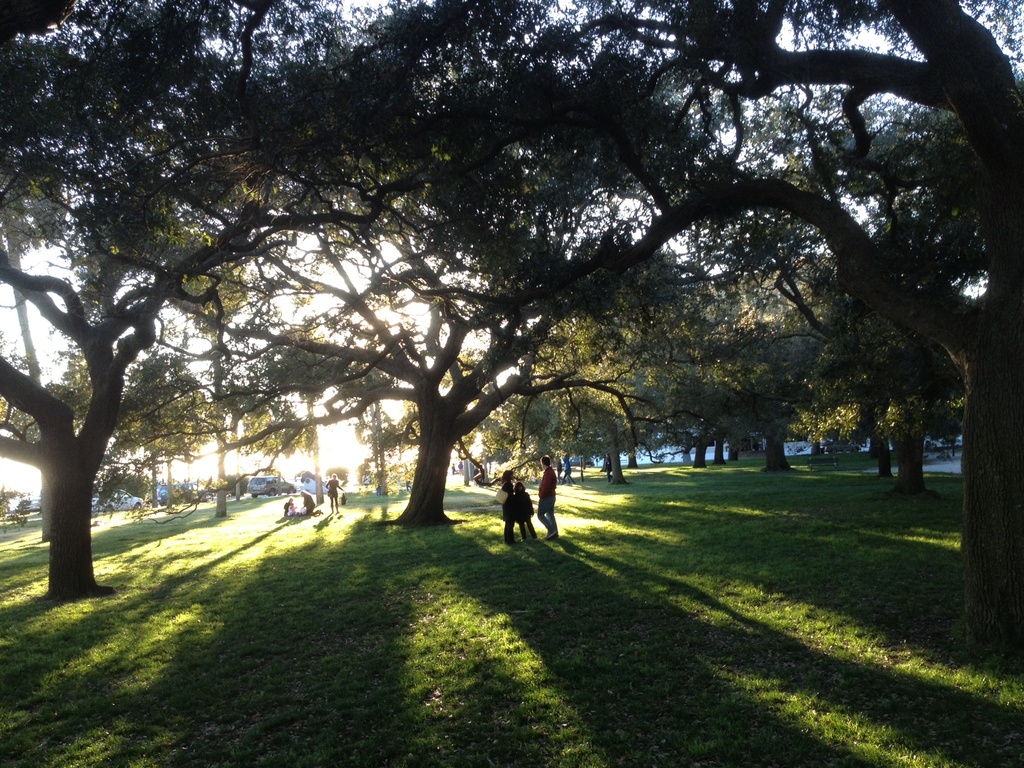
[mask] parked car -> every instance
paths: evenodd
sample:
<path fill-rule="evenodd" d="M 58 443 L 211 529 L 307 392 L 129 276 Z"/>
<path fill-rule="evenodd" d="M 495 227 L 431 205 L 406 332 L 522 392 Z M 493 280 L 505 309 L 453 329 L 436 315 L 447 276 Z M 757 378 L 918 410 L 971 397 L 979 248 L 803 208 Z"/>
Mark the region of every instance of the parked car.
<path fill-rule="evenodd" d="M 173 499 L 175 503 L 193 503 L 198 495 L 198 501 L 203 502 L 213 499 L 216 495 L 215 491 L 207 490 L 201 490 L 198 484 L 192 481 L 176 483 L 173 486 Z M 167 505 L 168 495 L 167 484 L 162 483 L 157 486 L 157 503 L 163 505 Z"/>
<path fill-rule="evenodd" d="M 143 499 L 128 493 L 123 490 L 115 490 L 107 497 L 103 499 L 96 497 L 93 498 L 92 505 L 94 515 L 103 512 L 123 511 L 140 509 L 144 503 Z"/>
<path fill-rule="evenodd" d="M 32 496 L 24 496 L 16 503 L 16 509 L 20 512 L 41 512 L 41 495 L 34 495 Z"/>
<path fill-rule="evenodd" d="M 254 498 L 261 496 L 276 496 L 284 494 L 292 494 L 296 493 L 296 489 L 295 485 L 279 476 L 273 475 L 259 475 L 249 479 L 247 492 Z"/>

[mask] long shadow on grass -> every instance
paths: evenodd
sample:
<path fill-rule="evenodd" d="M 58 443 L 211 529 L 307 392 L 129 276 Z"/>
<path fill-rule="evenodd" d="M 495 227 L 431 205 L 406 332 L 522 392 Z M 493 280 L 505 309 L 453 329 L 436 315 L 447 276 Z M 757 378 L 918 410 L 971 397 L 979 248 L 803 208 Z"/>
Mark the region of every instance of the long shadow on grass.
<path fill-rule="evenodd" d="M 261 560 L 231 598 L 231 613 L 210 643 L 176 656 L 165 678 L 149 695 L 169 698 L 192 711 L 178 741 L 182 764 L 323 766 L 444 765 L 485 765 L 493 722 L 451 718 L 458 705 L 437 692 L 440 681 L 424 669 L 423 632 L 431 633 L 431 615 L 444 610 L 444 594 L 451 568 L 477 549 L 456 537 L 451 528 L 407 530 L 381 526 L 369 517 L 348 526 L 345 539 L 313 538 L 288 554 Z M 176 685 L 182 678 L 195 681 L 185 695 Z M 316 532 L 336 529 L 338 520 Z"/>
<path fill-rule="evenodd" d="M 436 682 L 417 670 L 422 650 L 413 639 L 425 608 L 437 598 L 422 583 L 444 579 L 452 561 L 458 561 L 457 540 L 451 529 L 405 530 L 382 527 L 368 520 L 350 525 L 344 538 L 311 538 L 289 551 L 262 559 L 228 583 L 185 591 L 186 599 L 204 606 L 202 622 L 213 622 L 213 630 L 205 634 L 198 623 L 190 629 L 188 641 L 177 642 L 163 672 L 136 700 L 123 703 L 125 710 L 147 711 L 156 704 L 176 714 L 165 749 L 167 764 L 200 765 L 376 766 L 474 764 L 449 756 L 466 748 L 461 738 L 456 746 L 447 745 L 429 714 L 447 705 L 436 702 Z M 196 574 L 197 579 L 211 578 L 212 570 Z M 478 729 L 468 722 L 462 724 L 473 734 Z"/>
<path fill-rule="evenodd" d="M 888 643 L 929 652 L 950 644 L 952 628 L 962 613 L 962 580 L 959 550 L 959 480 L 944 484 L 949 498 L 941 501 L 894 498 L 883 492 L 873 477 L 795 473 L 767 478 L 723 471 L 716 478 L 690 472 L 679 478 L 659 476 L 646 484 L 638 483 L 615 510 L 596 513 L 620 527 L 603 537 L 599 530 L 590 537 L 624 559 L 635 558 L 680 574 L 711 574 L 718 580 L 734 580 L 826 610 L 844 614 Z M 659 485 L 671 489 L 659 499 Z"/>
<path fill-rule="evenodd" d="M 459 586 L 508 618 L 526 643 L 540 655 L 552 684 L 580 718 L 609 763 L 647 764 L 666 759 L 677 764 L 705 761 L 712 765 L 872 765 L 897 762 L 924 754 L 926 764 L 948 760 L 975 765 L 999 765 L 1019 754 L 1022 744 L 1015 712 L 952 688 L 849 658 L 840 648 L 819 650 L 738 612 L 708 591 L 672 578 L 657 592 L 649 588 L 654 574 L 590 547 L 583 541 L 563 539 L 556 547 L 509 552 L 500 569 L 510 583 L 538 585 L 529 593 L 501 593 L 466 579 Z"/>
<path fill-rule="evenodd" d="M 664 562 L 652 571 L 649 561 L 616 550 L 626 539 L 569 525 L 560 545 L 533 542 L 505 550 L 497 543 L 497 524 L 408 531 L 364 521 L 263 532 L 201 565 L 164 577 L 149 590 L 132 589 L 56 631 L 42 626 L 19 635 L 19 643 L 38 643 L 51 655 L 1 674 L 3 713 L 17 713 L 0 722 L 0 756 L 11 765 L 82 764 L 358 766 L 705 764 L 714 765 L 858 765 L 895 763 L 911 751 L 976 764 L 999 764 L 1017 743 L 1006 712 L 987 702 L 803 644 L 744 615 L 724 598 L 670 565 L 668 546 L 659 545 Z M 859 726 L 892 722 L 883 757 L 852 745 L 866 738 Z M 30 623 L 40 608 L 20 608 L 21 622 Z M 256 544 L 276 546 L 254 560 Z M 632 523 L 656 531 L 665 521 Z"/>
<path fill-rule="evenodd" d="M 343 556 L 345 545 L 300 547 L 249 563 L 246 553 L 275 536 L 287 537 L 292 526 L 278 526 L 246 538 L 233 549 L 196 566 L 154 578 L 150 588 L 129 587 L 112 599 L 76 605 L 74 615 L 49 624 L 48 615 L 71 607 L 36 602 L 22 605 L 8 615 L 18 626 L 16 663 L 6 665 L 0 673 L 0 763 L 7 765 L 123 764 L 144 759 L 158 765 L 259 765 L 269 753 L 281 755 L 267 764 L 330 765 L 300 754 L 307 734 L 322 734 L 329 710 L 345 696 L 311 699 L 316 687 L 308 683 L 330 673 L 349 680 L 350 670 L 323 664 L 332 643 L 344 632 L 343 606 L 351 601 L 334 599 L 337 586 L 354 575 Z M 401 633 L 360 627 L 357 652 L 394 660 Z M 365 715 L 387 724 L 392 712 L 352 705 L 332 732 L 363 728 Z M 399 689 L 385 682 L 392 663 L 374 663 L 367 673 L 383 688 Z M 150 551 L 148 566 L 156 575 L 164 571 L 158 555 Z M 365 566 L 357 569 L 387 579 L 387 570 Z M 391 611 L 382 613 L 385 627 L 395 620 Z M 394 748 L 394 738 L 381 739 L 382 748 Z M 363 764 L 382 764 L 368 758 Z"/>

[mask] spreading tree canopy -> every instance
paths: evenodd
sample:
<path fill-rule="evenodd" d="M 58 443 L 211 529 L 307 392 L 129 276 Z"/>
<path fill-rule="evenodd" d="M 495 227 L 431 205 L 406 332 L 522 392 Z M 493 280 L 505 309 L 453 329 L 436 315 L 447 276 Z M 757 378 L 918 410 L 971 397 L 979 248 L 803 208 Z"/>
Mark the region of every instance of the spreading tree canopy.
<path fill-rule="evenodd" d="M 0 51 L 0 205 L 4 220 L 49 246 L 45 258 L 16 261 L 0 250 L 0 280 L 32 305 L 76 362 L 87 391 L 56 388 L 52 379 L 35 377 L 27 361 L 8 349 L 0 359 L 0 393 L 6 420 L 0 427 L 0 454 L 39 467 L 52 514 L 49 595 L 60 599 L 107 592 L 95 582 L 91 563 L 90 508 L 94 479 L 119 418 L 128 370 L 158 340 L 162 314 L 171 302 L 188 305 L 219 303 L 220 270 L 275 250 L 311 219 L 355 221 L 372 216 L 370 201 L 351 206 L 332 197 L 295 214 L 265 205 L 275 171 L 275 156 L 262 139 L 277 124 L 261 126 L 253 109 L 255 61 L 282 66 L 268 54 L 276 49 L 261 25 L 274 26 L 273 41 L 284 46 L 282 30 L 301 31 L 288 15 L 296 8 L 278 10 L 265 2 L 252 11 L 225 3 L 96 3 L 85 4 L 49 37 L 9 40 Z M 308 22 L 335 38 L 315 3 L 302 5 Z M 310 44 L 296 53 L 315 58 L 317 37 Z"/>
<path fill-rule="evenodd" d="M 646 259 L 688 229 L 717 227 L 721 221 L 745 222 L 752 210 L 771 211 L 817 233 L 826 244 L 840 287 L 889 319 L 944 346 L 965 383 L 964 453 L 965 495 L 963 544 L 969 638 L 1024 644 L 1024 422 L 1024 251 L 1024 113 L 1017 69 L 1005 51 L 1020 48 L 1007 34 L 1019 33 L 1020 14 L 1003 4 L 923 0 L 892 2 L 707 2 L 588 3 L 586 19 L 572 23 L 582 45 L 567 49 L 573 66 L 588 56 L 594 61 L 558 95 L 559 114 L 576 125 L 587 122 L 613 146 L 644 212 L 639 233 L 619 231 L 607 265 L 620 271 Z M 621 73 L 643 74 L 642 87 L 621 91 Z M 918 210 L 944 222 L 930 229 L 921 226 Z M 942 180 L 952 172 L 955 186 Z"/>
<path fill-rule="evenodd" d="M 969 637 L 1024 645 L 1024 362 L 1024 98 L 1009 50 L 1020 50 L 1015 4 L 921 0 L 833 3 L 820 0 L 580 1 L 567 16 L 561 4 L 526 0 L 400 4 L 354 33 L 340 21 L 337 3 L 197 3 L 88 3 L 47 39 L 9 38 L 38 25 L 22 13 L 1 17 L 0 203 L 6 210 L 58 209 L 40 237 L 59 249 L 60 269 L 45 271 L 0 258 L 0 280 L 17 290 L 81 355 L 90 380 L 89 406 L 78 413 L 10 355 L 0 358 L 0 396 L 17 412 L 0 436 L 2 452 L 74 479 L 55 499 L 50 593 L 70 597 L 93 592 L 87 528 L 90 485 L 118 416 L 126 369 L 155 342 L 166 302 L 212 307 L 228 355 L 233 337 L 218 307 L 220 288 L 240 274 L 322 289 L 367 326 L 321 315 L 334 338 L 317 328 L 265 327 L 264 343 L 330 359 L 335 383 L 370 369 L 401 380 L 413 364 L 420 440 L 432 445 L 423 405 L 451 403 L 450 422 L 474 420 L 479 393 L 509 390 L 535 362 L 530 350 L 547 324 L 569 315 L 579 279 L 599 293 L 598 268 L 624 273 L 694 230 L 716 255 L 713 267 L 701 254 L 673 248 L 679 270 L 695 280 L 766 269 L 737 244 L 768 215 L 797 232 L 807 250 L 783 249 L 769 267 L 791 294 L 784 260 L 797 257 L 828 265 L 819 272 L 888 320 L 942 345 L 965 386 L 963 547 Z M 373 305 L 391 299 L 425 306 L 423 327 L 391 328 Z M 348 252 L 374 260 L 375 274 L 345 282 Z M 440 501 L 432 498 L 407 510 L 412 520 L 437 520 Z M 489 338 L 488 350 L 469 360 L 458 338 Z M 346 333 L 358 333 L 359 355 L 337 352 Z M 307 270 L 300 269 L 303 250 L 323 257 Z M 399 258 L 382 247 L 391 238 Z"/>

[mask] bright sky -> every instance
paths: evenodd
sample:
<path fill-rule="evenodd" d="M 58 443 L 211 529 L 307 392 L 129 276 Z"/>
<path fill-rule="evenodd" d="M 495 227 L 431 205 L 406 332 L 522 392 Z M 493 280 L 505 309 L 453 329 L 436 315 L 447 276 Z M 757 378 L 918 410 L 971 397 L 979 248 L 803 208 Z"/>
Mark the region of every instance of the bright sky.
<path fill-rule="evenodd" d="M 357 441 L 352 425 L 334 425 L 320 430 L 321 468 L 345 467 L 354 472 L 368 455 L 368 451 Z M 0 353 L 22 355 L 24 351 L 14 306 L 14 296 L 9 287 L 0 284 Z M 32 494 L 40 493 L 41 479 L 39 471 L 33 467 L 0 458 L 0 487 Z M 29 305 L 30 322 L 34 341 L 44 371 L 55 368 L 57 364 L 52 355 L 62 342 L 52 335 L 51 327 L 40 318 L 34 308 Z M 183 465 L 173 466 L 174 481 L 201 480 L 216 476 L 216 457 L 212 455 L 199 460 L 190 468 Z M 304 471 L 313 471 L 314 461 L 304 454 L 280 458 L 275 464 L 275 469 L 289 479 Z M 228 458 L 227 471 L 231 472 L 252 473 L 263 467 L 259 457 L 241 457 L 237 461 L 233 455 Z M 34 251 L 24 257 L 25 268 L 52 274 L 53 264 L 48 262 L 45 251 Z"/>
<path fill-rule="evenodd" d="M 30 494 L 39 494 L 41 486 L 41 480 L 40 473 L 35 468 L 3 459 L 0 459 L 0 486 L 8 490 L 14 490 Z"/>
<path fill-rule="evenodd" d="M 320 429 L 321 452 L 320 457 L 321 472 L 333 467 L 344 467 L 350 469 L 350 477 L 354 478 L 359 465 L 368 457 L 369 453 L 356 438 L 351 425 L 337 425 Z M 39 471 L 32 467 L 0 458 L 0 486 L 8 490 L 15 490 L 30 494 L 39 494 L 41 487 L 41 477 Z M 203 480 L 216 477 L 216 457 L 211 455 L 200 459 L 189 468 L 179 464 L 174 465 L 174 481 Z M 288 457 L 283 457 L 274 464 L 277 471 L 288 480 L 305 471 L 314 471 L 313 459 L 301 453 Z M 228 458 L 227 472 L 253 473 L 261 468 L 259 457 L 243 457 L 238 460 L 232 455 Z"/>
<path fill-rule="evenodd" d="M 367 456 L 369 452 L 357 441 L 353 427 L 345 424 L 321 428 L 320 434 L 321 456 L 321 468 L 325 470 L 330 467 L 346 467 L 354 473 L 358 466 Z M 0 458 L 0 488 L 38 495 L 41 487 L 41 477 L 38 470 L 30 466 Z M 15 353 L 22 352 L 13 306 L 13 298 L 8 288 L 0 286 L 0 336 Z M 216 475 L 216 457 L 211 455 L 198 461 L 190 468 L 180 465 L 174 467 L 175 481 L 207 479 Z M 314 461 L 304 454 L 288 457 L 281 457 L 274 466 L 282 475 L 289 479 L 304 471 L 313 471 Z M 259 457 L 242 457 L 237 460 L 232 455 L 228 460 L 228 472 L 251 473 L 261 468 Z M 40 320 L 33 324 L 34 339 L 41 357 L 46 357 L 46 349 L 51 346 L 46 324 Z"/>

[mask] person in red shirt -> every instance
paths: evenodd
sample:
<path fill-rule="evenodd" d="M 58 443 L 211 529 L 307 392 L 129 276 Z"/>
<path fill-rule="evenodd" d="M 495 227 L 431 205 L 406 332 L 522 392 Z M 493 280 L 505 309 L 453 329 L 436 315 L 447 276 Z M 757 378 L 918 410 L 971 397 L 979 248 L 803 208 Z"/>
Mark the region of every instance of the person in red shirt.
<path fill-rule="evenodd" d="M 556 539 L 560 536 L 554 514 L 557 483 L 557 475 L 551 464 L 551 457 L 545 454 L 541 459 L 543 472 L 538 492 L 537 517 L 547 530 L 546 540 Z"/>

